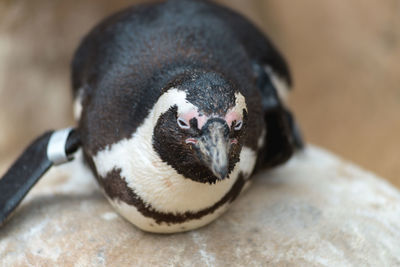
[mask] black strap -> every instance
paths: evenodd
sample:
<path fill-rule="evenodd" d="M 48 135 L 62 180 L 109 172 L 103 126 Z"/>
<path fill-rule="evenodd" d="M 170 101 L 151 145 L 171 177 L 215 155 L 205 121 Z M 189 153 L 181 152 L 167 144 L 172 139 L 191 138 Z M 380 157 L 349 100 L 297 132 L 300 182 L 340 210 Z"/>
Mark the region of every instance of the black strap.
<path fill-rule="evenodd" d="M 44 134 L 35 140 L 22 154 L 0 180 L 0 226 L 4 224 L 22 200 L 30 190 L 49 169 L 54 164 L 47 158 L 47 150 L 49 141 L 54 131 L 49 131 Z M 77 130 L 72 130 L 68 137 L 65 147 L 66 155 L 71 156 L 80 146 L 80 139 Z M 68 160 L 73 160 L 70 156 Z"/>

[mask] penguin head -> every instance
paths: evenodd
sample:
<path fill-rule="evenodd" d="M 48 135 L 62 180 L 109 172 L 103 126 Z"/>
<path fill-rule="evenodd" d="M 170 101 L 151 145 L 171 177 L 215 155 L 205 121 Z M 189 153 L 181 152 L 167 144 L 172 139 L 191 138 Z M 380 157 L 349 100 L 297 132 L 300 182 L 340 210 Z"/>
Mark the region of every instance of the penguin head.
<path fill-rule="evenodd" d="M 153 146 L 163 160 L 186 178 L 203 183 L 213 183 L 228 178 L 235 165 L 240 159 L 240 154 L 246 130 L 247 118 L 247 108 L 244 96 L 235 89 L 234 85 L 220 74 L 213 72 L 192 72 L 180 75 L 167 85 L 162 95 L 156 105 L 156 109 L 163 110 L 156 119 L 153 135 Z"/>

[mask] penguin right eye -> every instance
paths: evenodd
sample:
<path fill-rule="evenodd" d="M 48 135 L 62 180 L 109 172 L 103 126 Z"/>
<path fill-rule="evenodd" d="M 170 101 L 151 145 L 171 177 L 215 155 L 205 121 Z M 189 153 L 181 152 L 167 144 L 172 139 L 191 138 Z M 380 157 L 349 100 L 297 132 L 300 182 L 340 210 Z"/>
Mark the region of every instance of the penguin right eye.
<path fill-rule="evenodd" d="M 234 130 L 238 131 L 242 128 L 243 122 L 240 120 L 236 122 L 234 128 Z"/>
<path fill-rule="evenodd" d="M 189 129 L 190 127 L 189 123 L 184 120 L 183 118 L 179 117 L 177 120 L 177 122 L 178 126 L 182 129 Z"/>

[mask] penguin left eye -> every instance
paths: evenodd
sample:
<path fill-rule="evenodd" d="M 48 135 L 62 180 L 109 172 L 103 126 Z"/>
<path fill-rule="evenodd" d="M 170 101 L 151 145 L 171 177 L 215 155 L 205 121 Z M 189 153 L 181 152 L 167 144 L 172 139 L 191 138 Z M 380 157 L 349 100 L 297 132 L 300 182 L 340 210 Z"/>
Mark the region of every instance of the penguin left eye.
<path fill-rule="evenodd" d="M 234 128 L 234 130 L 238 131 L 239 130 L 242 128 L 243 122 L 240 120 L 236 122 Z"/>
<path fill-rule="evenodd" d="M 180 117 L 177 119 L 177 123 L 180 128 L 185 129 L 189 129 L 190 127 L 189 123 L 187 122 L 186 121 L 186 120 Z"/>

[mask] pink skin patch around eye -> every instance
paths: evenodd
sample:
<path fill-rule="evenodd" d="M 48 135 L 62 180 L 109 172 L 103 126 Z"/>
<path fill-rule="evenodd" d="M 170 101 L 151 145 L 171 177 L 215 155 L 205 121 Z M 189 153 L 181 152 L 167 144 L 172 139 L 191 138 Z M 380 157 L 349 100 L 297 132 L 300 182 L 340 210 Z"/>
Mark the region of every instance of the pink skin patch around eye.
<path fill-rule="evenodd" d="M 237 121 L 242 120 L 242 116 L 236 112 L 232 110 L 230 112 L 229 110 L 225 117 L 225 119 L 230 129 L 232 126 L 232 124 L 234 121 L 239 122 Z"/>
<path fill-rule="evenodd" d="M 190 121 L 194 118 L 198 119 L 197 120 L 197 125 L 198 129 L 202 129 L 202 128 L 210 117 L 203 115 L 199 114 L 196 110 L 192 110 L 186 113 L 180 114 L 179 113 L 179 118 L 183 119 L 187 125 L 190 125 Z M 242 120 L 242 116 L 236 112 L 234 111 L 229 111 L 224 118 L 228 125 L 231 130 L 232 124 L 234 121 L 239 122 L 237 121 Z M 185 140 L 186 144 L 197 144 L 198 140 L 194 138 L 188 138 Z M 238 140 L 235 138 L 231 140 L 231 144 L 237 144 Z"/>
<path fill-rule="evenodd" d="M 208 117 L 204 115 L 200 115 L 196 110 L 193 110 L 183 114 L 180 114 L 179 117 L 183 119 L 188 123 L 186 124 L 190 125 L 190 121 L 194 118 L 198 119 L 197 120 L 197 123 L 198 129 L 201 129 L 204 125 L 208 119 Z"/>

